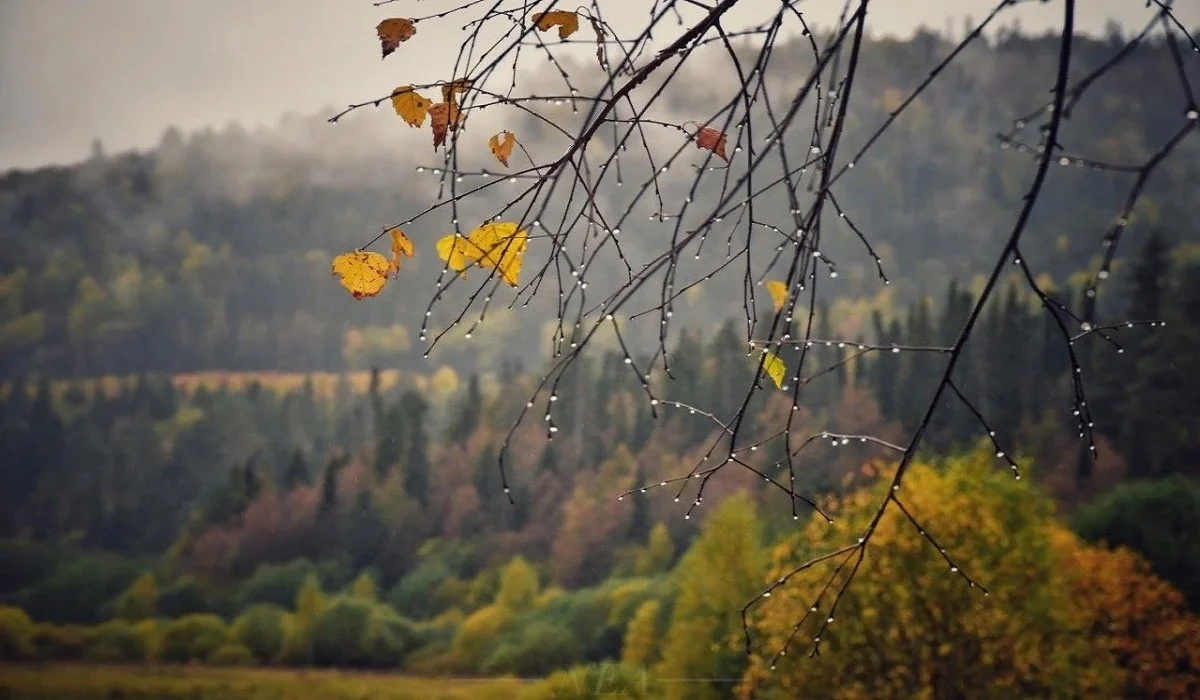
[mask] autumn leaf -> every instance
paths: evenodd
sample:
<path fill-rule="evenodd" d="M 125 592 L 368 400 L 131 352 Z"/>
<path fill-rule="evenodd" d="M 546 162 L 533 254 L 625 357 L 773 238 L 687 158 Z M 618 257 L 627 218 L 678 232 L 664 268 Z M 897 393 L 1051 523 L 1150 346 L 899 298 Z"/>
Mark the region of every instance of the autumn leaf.
<path fill-rule="evenodd" d="M 392 257 L 390 261 L 389 268 L 390 272 L 394 274 L 398 272 L 400 268 L 401 255 L 412 257 L 415 253 L 415 249 L 413 243 L 404 233 L 400 228 L 393 228 L 390 232 L 392 240 L 391 247 Z"/>
<path fill-rule="evenodd" d="M 382 21 L 377 25 L 377 35 L 381 42 L 382 52 L 382 57 L 385 58 L 397 49 L 399 44 L 411 38 L 417 32 L 413 20 L 402 18 L 390 18 Z"/>
<path fill-rule="evenodd" d="M 339 255 L 332 260 L 332 274 L 338 276 L 341 284 L 357 299 L 376 296 L 386 284 L 391 266 L 387 258 L 381 254 L 373 252 L 356 251 Z"/>
<path fill-rule="evenodd" d="M 579 26 L 579 16 L 573 12 L 561 10 L 553 10 L 548 12 L 534 14 L 531 18 L 539 30 L 545 32 L 558 25 L 560 39 L 565 39 L 578 30 Z"/>
<path fill-rule="evenodd" d="M 695 136 L 698 149 L 709 149 L 723 160 L 729 162 L 725 151 L 727 135 L 709 126 L 705 126 L 700 128 Z"/>
<path fill-rule="evenodd" d="M 438 241 L 436 245 L 439 257 L 447 263 L 447 267 L 465 277 L 465 270 L 473 264 L 482 268 L 496 268 L 504 281 L 512 286 L 517 286 L 528 238 L 527 233 L 512 222 L 497 222 L 481 225 L 465 237 L 458 234 L 449 234 Z"/>
<path fill-rule="evenodd" d="M 517 286 L 518 280 L 527 243 L 527 233 L 523 230 L 519 230 L 517 224 L 508 222 L 496 222 L 482 225 L 469 234 L 469 240 L 477 246 L 482 253 L 476 263 L 481 267 L 498 269 L 504 281 L 513 286 Z"/>
<path fill-rule="evenodd" d="M 788 295 L 788 289 L 786 283 L 776 280 L 771 280 L 766 282 L 767 289 L 773 301 L 774 310 L 777 312 L 782 309 L 786 302 Z"/>
<path fill-rule="evenodd" d="M 446 262 L 449 269 L 459 273 L 459 277 L 466 278 L 465 270 L 476 260 L 479 252 L 478 248 L 465 237 L 458 234 L 450 234 L 437 241 L 436 246 L 439 257 Z"/>
<path fill-rule="evenodd" d="M 460 78 L 442 86 L 443 102 L 451 103 L 455 101 L 455 96 L 460 93 L 464 92 L 472 86 L 473 80 L 465 78 Z"/>
<path fill-rule="evenodd" d="M 411 126 L 416 127 L 422 127 L 433 101 L 416 92 L 411 86 L 400 86 L 393 91 L 391 98 L 395 113 Z"/>
<path fill-rule="evenodd" d="M 506 167 L 508 167 L 508 159 L 511 155 L 513 148 L 516 143 L 516 138 L 514 133 L 507 131 L 503 131 L 490 137 L 488 144 L 492 153 L 499 162 Z M 499 137 L 504 134 L 503 140 Z"/>
<path fill-rule="evenodd" d="M 430 116 L 434 139 L 434 146 L 435 150 L 446 141 L 447 130 L 452 131 L 456 130 L 464 120 L 464 116 L 458 105 L 453 102 L 443 102 L 432 105 L 428 111 Z"/>
<path fill-rule="evenodd" d="M 598 19 L 594 17 L 589 17 L 589 19 L 596 37 L 596 58 L 602 69 L 607 71 L 609 67 L 605 50 L 605 43 L 607 34 L 604 28 Z"/>
<path fill-rule="evenodd" d="M 786 366 L 783 360 L 773 353 L 768 351 L 763 354 L 762 366 L 767 375 L 771 378 L 778 388 L 782 389 L 785 380 L 786 370 Z"/>

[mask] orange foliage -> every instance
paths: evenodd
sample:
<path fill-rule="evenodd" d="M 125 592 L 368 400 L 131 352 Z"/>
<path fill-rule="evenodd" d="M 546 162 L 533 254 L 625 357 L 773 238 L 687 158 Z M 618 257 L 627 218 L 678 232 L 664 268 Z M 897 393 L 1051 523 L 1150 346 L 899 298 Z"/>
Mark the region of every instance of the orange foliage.
<path fill-rule="evenodd" d="M 1091 637 L 1110 653 L 1119 666 L 1127 672 L 1124 696 L 1180 699 L 1200 697 L 1200 618 L 1190 613 L 1180 592 L 1154 575 L 1145 559 L 1125 548 L 1113 550 L 1085 545 L 1070 532 L 1058 529 L 1053 542 L 1062 563 L 1061 570 Z"/>

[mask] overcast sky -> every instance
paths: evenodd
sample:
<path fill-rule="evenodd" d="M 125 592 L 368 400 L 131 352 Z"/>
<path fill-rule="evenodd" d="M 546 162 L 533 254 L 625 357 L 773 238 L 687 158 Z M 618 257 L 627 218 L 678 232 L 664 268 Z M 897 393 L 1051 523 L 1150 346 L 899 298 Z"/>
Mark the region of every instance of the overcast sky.
<path fill-rule="evenodd" d="M 445 0 L 403 0 L 377 8 L 365 0 L 0 0 L 0 169 L 77 161 L 86 155 L 94 138 L 100 138 L 109 152 L 154 145 L 169 124 L 188 130 L 238 121 L 247 126 L 275 124 L 286 111 L 308 112 L 384 95 L 395 84 L 438 80 L 429 59 L 406 63 L 405 59 L 445 46 L 461 37 L 461 19 L 422 23 L 416 38 L 383 62 L 373 28 L 382 17 L 427 14 Z M 941 31 L 948 26 L 961 35 L 964 17 L 983 18 L 997 0 L 874 0 L 868 19 L 872 33 L 906 36 L 922 24 Z M 1079 3 L 1079 29 L 1099 35 L 1110 18 L 1129 29 L 1141 27 L 1150 16 L 1144 0 L 1085 0 Z M 1030 31 L 1049 29 L 1060 21 L 1061 3 L 1031 2 L 1008 13 Z M 800 4 L 809 22 L 828 27 L 834 22 L 843 0 L 810 0 Z M 1200 23 L 1200 0 L 1176 2 L 1182 21 L 1190 27 Z M 735 19 L 750 19 L 779 0 L 744 0 Z M 643 14 L 650 0 L 607 0 L 613 5 Z"/>

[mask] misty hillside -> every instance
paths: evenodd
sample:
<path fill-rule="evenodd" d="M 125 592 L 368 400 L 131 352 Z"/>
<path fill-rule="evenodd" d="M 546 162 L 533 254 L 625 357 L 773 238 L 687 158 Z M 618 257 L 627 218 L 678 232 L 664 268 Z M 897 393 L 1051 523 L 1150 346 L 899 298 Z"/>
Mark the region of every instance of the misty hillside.
<path fill-rule="evenodd" d="M 432 242 L 453 227 L 426 223 L 410 231 L 419 251 L 380 299 L 354 302 L 329 274 L 329 258 L 420 212 L 438 197 L 437 177 L 416 167 L 438 164 L 425 135 L 407 129 L 384 105 L 379 111 L 356 113 L 332 126 L 323 114 L 285 117 L 277 128 L 252 132 L 237 127 L 187 134 L 168 128 L 157 147 L 144 153 L 105 154 L 99 146 L 91 159 L 72 167 L 10 172 L 0 177 L 0 374 L 46 373 L 56 376 L 91 376 L 139 371 L 268 370 L 316 371 L 377 366 L 407 369 L 422 366 L 416 335 L 440 267 Z M 1057 40 L 1009 35 L 989 45 L 976 42 L 911 106 L 838 187 L 838 201 L 887 263 L 893 295 L 880 298 L 873 265 L 850 231 L 838 225 L 828 251 L 842 271 L 833 296 L 875 299 L 890 316 L 892 302 L 939 292 L 951 277 L 967 283 L 1000 244 L 1028 183 L 1033 159 L 1001 144 L 996 135 L 1045 103 Z M 1186 107 L 1164 43 L 1145 42 L 1124 65 L 1101 79 L 1074 108 L 1062 141 L 1067 153 L 1107 163 L 1140 165 L 1178 128 Z M 1023 247 L 1038 270 L 1062 284 L 1097 258 L 1101 240 L 1136 174 L 1098 170 L 1070 161 L 1054 170 Z M 842 154 L 853 154 L 953 45 L 933 34 L 919 34 L 910 41 L 874 40 L 864 50 Z M 434 351 L 438 362 L 471 371 L 495 371 L 506 357 L 543 358 L 555 311 L 546 297 L 510 312 L 510 292 L 495 302 L 476 343 L 450 342 Z M 1195 239 L 1194 206 L 1200 187 L 1200 148 L 1193 138 L 1154 173 L 1126 236 L 1127 251 L 1141 245 L 1152 228 L 1174 243 Z M 737 87 L 695 61 L 683 70 L 663 120 L 702 120 Z M 742 296 L 711 285 L 680 301 L 675 314 L 684 324 L 711 332 L 719 320 L 742 314 Z M 1083 77 L 1120 48 L 1115 40 L 1080 39 L 1076 49 L 1074 78 Z M 786 219 L 787 204 L 781 195 L 761 198 L 762 217 Z M 797 42 L 777 48 L 807 74 L 805 45 Z M 484 162 L 487 122 L 467 134 L 480 141 L 474 162 Z M 678 167 L 664 176 L 665 188 L 690 175 Z M 1024 143 L 1037 143 L 1034 126 L 1015 134 Z M 522 122 L 518 127 L 536 149 L 536 130 Z M 648 227 L 644 252 L 655 249 L 653 230 Z"/>

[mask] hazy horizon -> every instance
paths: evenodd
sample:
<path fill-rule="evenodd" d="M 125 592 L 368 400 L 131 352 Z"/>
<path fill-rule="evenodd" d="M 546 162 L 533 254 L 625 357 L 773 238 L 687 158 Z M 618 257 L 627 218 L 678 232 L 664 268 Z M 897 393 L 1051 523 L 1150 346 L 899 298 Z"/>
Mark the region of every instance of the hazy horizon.
<path fill-rule="evenodd" d="M 71 4 L 53 0 L 0 0 L 0 135 L 0 170 L 77 162 L 85 158 L 98 138 L 109 153 L 153 146 L 171 125 L 187 131 L 238 123 L 248 128 L 276 125 L 286 112 L 312 113 L 323 108 L 376 97 L 396 83 L 439 79 L 437 60 L 406 65 L 402 54 L 381 62 L 373 28 L 380 18 L 415 12 L 402 4 L 373 7 L 369 0 L 296 0 L 282 13 L 277 2 L 227 0 L 179 2 L 166 7 L 151 0 L 115 0 L 106 4 Z M 882 0 L 870 10 L 868 26 L 873 35 L 908 36 L 920 26 L 961 36 L 966 18 L 982 19 L 994 4 L 989 0 L 931 0 L 919 3 Z M 1128 32 L 1140 27 L 1152 14 L 1141 3 L 1098 0 L 1079 12 L 1079 31 L 1099 35 L 1111 19 Z M 1061 10 L 1056 3 L 1033 3 L 1008 10 L 1001 27 L 1019 20 L 1024 31 L 1041 32 L 1055 27 Z M 405 47 L 411 53 L 446 41 L 461 25 L 449 19 L 422 25 L 420 35 Z M 805 17 L 817 26 L 832 26 L 841 10 L 842 0 L 814 0 L 806 4 Z M 732 19 L 748 23 L 767 0 L 748 0 Z M 640 12 L 616 20 L 640 21 Z M 1180 16 L 1185 25 L 1200 17 Z"/>

